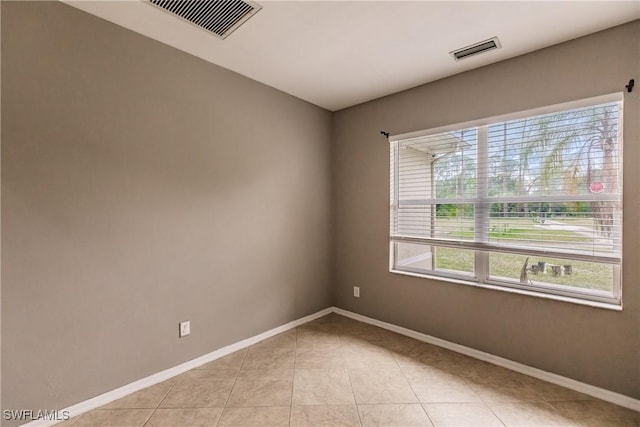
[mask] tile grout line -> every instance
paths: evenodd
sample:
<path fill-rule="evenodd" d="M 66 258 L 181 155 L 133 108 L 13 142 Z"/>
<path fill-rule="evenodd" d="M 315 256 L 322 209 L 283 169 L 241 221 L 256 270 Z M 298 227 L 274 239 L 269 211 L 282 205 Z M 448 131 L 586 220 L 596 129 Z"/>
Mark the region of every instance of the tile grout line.
<path fill-rule="evenodd" d="M 435 423 L 424 406 L 424 404 L 420 403 L 420 406 L 423 412 L 426 414 L 427 418 L 431 424 L 432 427 L 435 426 Z"/>
<path fill-rule="evenodd" d="M 221 422 L 224 411 L 227 407 L 227 405 L 229 401 L 234 388 L 236 384 L 245 361 L 248 355 L 249 351 L 252 346 L 251 346 L 246 349 L 246 350 L 243 357 L 239 367 L 232 386 L 229 391 L 229 393 L 226 399 L 219 417 L 216 423 L 217 427 Z"/>
<path fill-rule="evenodd" d="M 162 403 L 180 380 L 179 379 L 174 381 L 173 382 L 167 391 L 159 401 L 153 410 L 151 414 L 148 419 L 144 422 L 142 426 L 144 427 L 148 424 L 150 420 L 160 407 Z"/>
<path fill-rule="evenodd" d="M 141 427 L 144 427 L 149 421 L 155 412 L 155 408 L 149 415 L 144 422 L 144 423 L 141 424 Z"/>
<path fill-rule="evenodd" d="M 431 424 L 432 427 L 436 425 L 435 424 L 433 420 L 432 420 L 423 404 L 423 403 L 418 396 L 413 387 L 403 368 L 399 363 L 395 356 L 395 352 L 392 352 L 392 356 L 396 362 L 403 377 L 407 383 L 414 394 L 418 403 L 418 404 L 427 418 Z"/>
<path fill-rule="evenodd" d="M 507 425 L 505 421 L 495 412 L 487 402 L 482 401 L 482 402 L 497 419 L 505 426 Z"/>
<path fill-rule="evenodd" d="M 291 398 L 289 408 L 290 409 L 289 414 L 289 421 L 288 425 L 291 426 L 291 422 L 293 409 L 293 398 L 295 383 L 295 377 L 297 357 L 298 334 L 299 326 L 294 329 L 296 335 L 294 343 L 294 352 L 293 371 L 291 391 Z"/>
<path fill-rule="evenodd" d="M 414 395 L 416 401 L 423 411 L 427 416 L 432 425 L 436 425 L 432 421 L 423 406 L 421 401 L 410 382 L 402 367 L 396 357 L 396 352 L 391 350 L 387 349 L 390 353 L 398 368 L 400 372 L 402 377 L 405 381 Z M 383 342 L 388 344 L 387 340 Z M 385 348 L 386 350 L 386 345 Z"/>
<path fill-rule="evenodd" d="M 493 412 L 486 401 L 479 395 L 469 383 L 469 379 L 461 375 L 459 375 L 456 371 L 455 375 L 457 375 L 461 380 L 466 387 L 470 390 L 472 394 L 478 398 L 479 403 L 481 403 L 488 408 Z M 457 370 L 455 366 L 451 365 L 452 370 L 455 371 Z M 497 416 L 497 414 L 493 414 L 501 421 L 500 422 L 504 424 L 502 420 L 498 417 Z"/>
<path fill-rule="evenodd" d="M 357 414 L 360 426 L 362 426 L 362 421 L 359 410 L 359 406 L 355 394 L 355 389 L 351 377 L 351 370 L 348 366 L 347 360 L 345 356 L 344 349 L 344 342 L 342 338 L 342 335 L 338 333 L 337 335 L 339 344 L 340 353 L 342 358 L 344 362 L 344 367 L 347 373 L 349 380 L 350 385 L 354 402 L 355 409 Z"/>

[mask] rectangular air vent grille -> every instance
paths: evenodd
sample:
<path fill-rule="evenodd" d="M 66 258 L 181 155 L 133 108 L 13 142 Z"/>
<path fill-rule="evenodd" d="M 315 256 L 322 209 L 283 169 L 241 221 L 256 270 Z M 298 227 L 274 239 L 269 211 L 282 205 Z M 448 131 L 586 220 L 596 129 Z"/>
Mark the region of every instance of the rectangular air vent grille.
<path fill-rule="evenodd" d="M 251 1 L 233 0 L 149 0 L 149 2 L 173 14 L 178 16 L 199 27 L 206 30 L 223 39 L 224 39 L 247 20 L 261 9 L 261 6 L 256 3 Z"/>
<path fill-rule="evenodd" d="M 450 52 L 456 61 L 475 55 L 502 47 L 497 37 L 493 37 L 493 38 Z"/>

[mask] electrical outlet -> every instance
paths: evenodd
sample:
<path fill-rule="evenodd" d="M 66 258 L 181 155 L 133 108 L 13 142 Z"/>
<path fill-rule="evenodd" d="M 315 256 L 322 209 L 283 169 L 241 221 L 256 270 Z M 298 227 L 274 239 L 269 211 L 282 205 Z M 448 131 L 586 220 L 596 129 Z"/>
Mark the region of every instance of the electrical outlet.
<path fill-rule="evenodd" d="M 353 290 L 353 294 L 355 298 L 356 297 L 359 298 L 360 296 L 360 288 L 354 286 Z"/>
<path fill-rule="evenodd" d="M 184 321 L 179 323 L 179 338 L 181 338 L 189 335 L 190 333 L 190 321 Z"/>

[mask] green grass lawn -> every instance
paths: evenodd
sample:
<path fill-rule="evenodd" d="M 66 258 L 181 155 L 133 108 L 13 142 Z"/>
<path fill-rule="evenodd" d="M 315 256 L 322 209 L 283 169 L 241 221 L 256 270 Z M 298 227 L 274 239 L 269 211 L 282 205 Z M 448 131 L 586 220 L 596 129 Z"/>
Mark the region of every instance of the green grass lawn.
<path fill-rule="evenodd" d="M 531 241 L 565 244 L 577 243 L 579 248 L 581 242 L 587 245 L 592 241 L 589 237 L 573 231 L 544 229 L 544 226 L 529 219 L 507 218 L 491 218 L 490 239 L 495 240 L 507 240 L 516 244 L 520 241 L 524 245 Z M 550 269 L 547 274 L 533 274 L 529 271 L 529 279 L 536 283 L 546 283 L 591 289 L 611 291 L 613 280 L 613 265 L 539 257 L 529 257 L 529 265 L 542 261 L 557 265 L 572 265 L 572 275 L 552 276 Z M 474 251 L 438 247 L 436 251 L 436 268 L 470 273 L 474 272 Z M 490 253 L 490 268 L 492 277 L 501 277 L 519 281 L 521 269 L 527 256 L 499 253 Z M 437 217 L 436 229 L 452 230 L 447 235 L 452 238 L 462 238 L 473 239 L 473 221 L 460 221 L 455 218 L 447 218 Z M 593 229 L 593 220 L 582 218 L 554 218 L 553 221 L 571 225 L 578 225 Z"/>
<path fill-rule="evenodd" d="M 548 283 L 590 289 L 596 289 L 608 291 L 612 291 L 613 275 L 613 265 L 540 257 L 529 257 L 529 265 L 542 261 L 557 265 L 571 265 L 573 272 L 569 275 L 554 277 L 551 273 L 534 275 L 529 271 L 529 279 L 536 283 Z M 463 250 L 451 248 L 437 247 L 436 252 L 436 268 L 471 273 L 474 267 L 474 252 L 469 250 Z M 490 262 L 491 276 L 506 278 L 519 281 L 521 269 L 527 256 L 501 253 L 490 253 Z"/>
<path fill-rule="evenodd" d="M 590 242 L 589 237 L 573 231 L 563 230 L 555 230 L 547 228 L 542 225 L 526 220 L 496 220 L 492 219 L 490 225 L 490 238 L 498 240 L 531 240 L 549 242 Z M 474 225 L 467 222 L 462 224 L 450 219 L 437 218 L 436 223 L 436 228 L 453 230 L 447 234 L 451 237 L 470 239 L 474 238 Z"/>
<path fill-rule="evenodd" d="M 474 273 L 474 251 L 443 247 L 436 247 L 436 269 L 443 269 L 469 273 Z"/>

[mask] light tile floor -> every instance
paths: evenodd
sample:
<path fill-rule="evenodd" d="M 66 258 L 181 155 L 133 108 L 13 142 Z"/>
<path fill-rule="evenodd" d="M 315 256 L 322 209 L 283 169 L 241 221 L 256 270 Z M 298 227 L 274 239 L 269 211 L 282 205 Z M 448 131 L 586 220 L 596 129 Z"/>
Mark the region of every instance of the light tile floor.
<path fill-rule="evenodd" d="M 586 396 L 582 394 L 366 324 L 332 314 L 185 373 L 172 379 L 140 391 L 63 423 L 67 426 L 181 426 L 545 426 L 640 426 L 639 413 Z"/>

